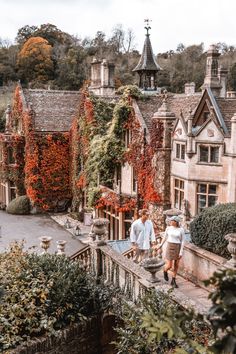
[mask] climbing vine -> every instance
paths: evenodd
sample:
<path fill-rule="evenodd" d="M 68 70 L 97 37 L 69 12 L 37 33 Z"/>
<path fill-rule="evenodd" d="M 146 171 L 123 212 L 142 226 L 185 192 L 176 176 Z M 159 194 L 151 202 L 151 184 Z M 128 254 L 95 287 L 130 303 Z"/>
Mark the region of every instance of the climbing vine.
<path fill-rule="evenodd" d="M 42 210 L 48 210 L 55 207 L 55 203 L 60 200 L 71 197 L 69 182 L 69 138 L 68 133 L 58 133 L 48 134 L 35 132 L 33 128 L 33 123 L 34 113 L 30 110 L 24 110 L 19 87 L 16 88 L 12 114 L 12 123 L 14 131 L 21 128 L 24 133 L 24 137 L 18 134 L 11 134 L 11 139 L 13 147 L 13 154 L 16 162 L 13 167 L 8 164 L 8 168 L 15 168 L 16 180 L 20 173 L 21 189 L 26 189 L 26 193 L 30 199 L 33 205 Z M 20 167 L 18 162 L 21 159 Z"/>
<path fill-rule="evenodd" d="M 161 203 L 161 197 L 156 188 L 154 182 L 156 175 L 156 171 L 153 160 L 156 150 L 162 146 L 162 141 L 163 127 L 160 125 L 156 131 L 156 135 L 152 137 L 150 141 L 146 140 L 143 129 L 136 117 L 133 107 L 133 97 L 140 98 L 140 93 L 132 87 L 122 87 L 120 91 L 121 96 L 113 100 L 96 98 L 88 92 L 86 88 L 83 90 L 79 114 L 74 124 L 77 128 L 77 133 L 73 132 L 73 127 L 71 133 L 74 138 L 77 134 L 78 147 L 75 146 L 72 150 L 72 157 L 73 175 L 75 194 L 78 199 L 82 196 L 78 191 L 86 189 L 88 197 L 88 204 L 98 208 L 108 205 L 112 206 L 118 211 L 126 211 L 133 210 L 137 205 L 137 198 L 121 196 L 112 191 L 116 166 L 127 162 L 133 167 L 137 177 L 138 193 L 143 207 L 147 207 L 149 203 Z M 124 134 L 127 130 L 132 131 L 132 139 L 128 147 L 125 147 Z M 105 190 L 101 190 L 99 184 L 111 189 Z"/>

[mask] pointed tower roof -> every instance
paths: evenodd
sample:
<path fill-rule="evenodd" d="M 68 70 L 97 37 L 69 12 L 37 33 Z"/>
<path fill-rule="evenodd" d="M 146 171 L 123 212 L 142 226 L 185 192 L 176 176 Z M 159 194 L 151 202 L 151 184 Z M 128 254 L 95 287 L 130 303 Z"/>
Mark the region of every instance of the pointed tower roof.
<path fill-rule="evenodd" d="M 154 71 L 156 72 L 161 70 L 160 66 L 157 63 L 154 56 L 150 39 L 149 29 L 151 29 L 151 27 L 149 25 L 148 20 L 144 20 L 147 22 L 147 26 L 145 28 L 147 31 L 145 40 L 141 57 L 138 64 L 137 65 L 133 70 L 134 71 L 140 72 L 141 71 Z"/>

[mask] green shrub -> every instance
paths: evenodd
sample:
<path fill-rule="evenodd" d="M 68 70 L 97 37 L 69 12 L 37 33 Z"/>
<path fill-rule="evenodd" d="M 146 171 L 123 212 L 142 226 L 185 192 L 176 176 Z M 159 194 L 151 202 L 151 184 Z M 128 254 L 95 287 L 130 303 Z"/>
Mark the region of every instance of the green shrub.
<path fill-rule="evenodd" d="M 191 238 L 193 243 L 198 246 L 202 248 L 226 258 L 229 259 L 230 255 L 227 249 L 228 242 L 224 238 L 225 234 L 236 232 L 236 203 L 230 203 L 226 204 L 221 204 L 205 209 L 191 222 L 190 227 Z"/>
<path fill-rule="evenodd" d="M 30 338 L 48 333 L 55 333 L 55 330 L 65 327 L 71 323 L 83 320 L 87 317 L 100 312 L 108 306 L 112 298 L 110 289 L 96 285 L 80 267 L 79 263 L 70 261 L 67 257 L 63 256 L 44 254 L 46 255 L 40 255 L 24 253 L 18 244 L 14 244 L 8 252 L 0 254 L 0 283 L 3 290 L 0 305 L 0 352 L 6 349 L 15 347 L 22 342 Z"/>
<path fill-rule="evenodd" d="M 214 291 L 210 294 L 210 298 L 213 304 L 209 312 L 208 318 L 212 325 L 216 339 L 214 343 L 211 348 L 214 353 L 223 354 L 232 353 L 236 353 L 236 270 L 232 269 L 228 269 L 215 272 L 209 280 L 205 281 L 205 285 L 211 285 L 214 287 Z"/>
<path fill-rule="evenodd" d="M 149 354 L 153 353 L 164 354 L 177 352 L 182 354 L 193 353 L 209 353 L 205 348 L 211 336 L 211 331 L 206 322 L 204 322 L 202 316 L 196 316 L 190 311 L 185 311 L 172 301 L 168 295 L 161 292 L 152 291 L 145 296 L 135 307 L 124 301 L 118 307 L 116 313 L 121 319 L 121 326 L 115 328 L 118 334 L 116 343 L 117 353 L 122 354 L 130 353 L 137 354 Z"/>
<path fill-rule="evenodd" d="M 10 202 L 6 209 L 7 213 L 11 214 L 20 215 L 29 214 L 30 210 L 30 202 L 28 197 L 26 196 L 21 196 L 17 197 Z"/>

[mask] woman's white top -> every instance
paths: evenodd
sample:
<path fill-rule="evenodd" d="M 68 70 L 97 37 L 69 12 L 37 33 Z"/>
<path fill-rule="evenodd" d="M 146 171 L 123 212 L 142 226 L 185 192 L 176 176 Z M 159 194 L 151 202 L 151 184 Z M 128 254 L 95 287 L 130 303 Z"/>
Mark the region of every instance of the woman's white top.
<path fill-rule="evenodd" d="M 179 227 L 169 226 L 168 226 L 165 231 L 164 237 L 162 242 L 162 246 L 165 241 L 172 243 L 180 244 L 181 246 L 179 255 L 182 256 L 183 252 L 185 237 L 184 229 Z"/>
<path fill-rule="evenodd" d="M 150 241 L 153 242 L 155 241 L 155 235 L 153 225 L 151 221 L 152 220 L 146 220 L 144 224 L 141 219 L 141 218 L 134 221 L 131 226 L 130 241 L 136 243 L 140 249 L 147 250 L 150 248 Z"/>

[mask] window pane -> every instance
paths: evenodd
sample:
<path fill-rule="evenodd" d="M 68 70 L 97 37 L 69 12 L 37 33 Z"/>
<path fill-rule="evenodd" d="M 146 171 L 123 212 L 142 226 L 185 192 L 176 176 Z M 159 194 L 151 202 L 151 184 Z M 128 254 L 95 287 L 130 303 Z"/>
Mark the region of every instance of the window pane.
<path fill-rule="evenodd" d="M 184 191 L 184 181 L 180 180 L 180 189 L 183 189 Z"/>
<path fill-rule="evenodd" d="M 175 187 L 179 187 L 179 180 L 177 179 L 175 179 Z"/>
<path fill-rule="evenodd" d="M 180 196 L 179 205 L 179 209 L 182 209 L 182 207 L 184 196 L 184 192 L 180 191 Z"/>
<path fill-rule="evenodd" d="M 198 187 L 198 192 L 201 193 L 206 193 L 207 191 L 207 185 L 205 184 L 199 184 Z"/>
<path fill-rule="evenodd" d="M 217 196 L 208 196 L 208 207 L 210 207 L 216 205 L 217 200 Z"/>
<path fill-rule="evenodd" d="M 210 147 L 210 162 L 214 163 L 218 163 L 219 161 L 219 147 Z"/>
<path fill-rule="evenodd" d="M 208 147 L 204 146 L 200 146 L 200 161 L 203 162 L 208 162 Z"/>
<path fill-rule="evenodd" d="M 181 159 L 184 160 L 185 160 L 185 145 L 181 145 Z"/>
<path fill-rule="evenodd" d="M 198 195 L 198 210 L 200 211 L 204 208 L 206 207 L 206 195 Z"/>
<path fill-rule="evenodd" d="M 211 185 L 210 183 L 209 188 L 209 192 L 207 193 L 212 194 L 216 194 L 216 187 L 218 186 L 214 185 Z"/>
<path fill-rule="evenodd" d="M 180 144 L 176 144 L 176 158 L 180 158 Z"/>
<path fill-rule="evenodd" d="M 175 193 L 174 196 L 174 207 L 177 208 L 178 208 L 178 194 L 179 194 L 178 190 L 175 190 L 174 193 Z"/>

